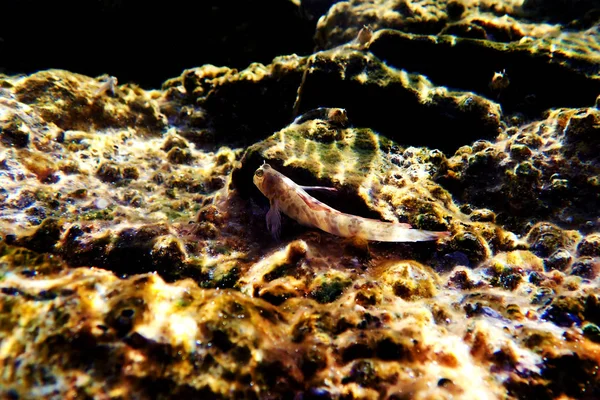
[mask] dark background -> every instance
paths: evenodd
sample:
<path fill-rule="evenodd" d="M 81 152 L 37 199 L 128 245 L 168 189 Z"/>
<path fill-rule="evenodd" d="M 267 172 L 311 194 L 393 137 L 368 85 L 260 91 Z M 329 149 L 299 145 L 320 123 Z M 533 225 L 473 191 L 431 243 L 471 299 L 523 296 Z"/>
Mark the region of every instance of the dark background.
<path fill-rule="evenodd" d="M 173 0 L 166 2 L 143 0 L 69 0 L 65 1 L 35 0 L 3 0 L 0 9 L 2 20 L 0 24 L 0 71 L 8 74 L 29 73 L 48 68 L 58 68 L 93 76 L 105 74 L 116 76 L 120 83 L 135 82 L 146 88 L 157 88 L 166 79 L 177 76 L 185 69 L 207 64 L 244 68 L 251 62 L 269 63 L 275 56 L 295 53 L 301 55 L 310 54 L 314 48 L 313 35 L 318 16 L 327 10 L 332 1 L 306 1 L 300 8 L 288 0 Z"/>

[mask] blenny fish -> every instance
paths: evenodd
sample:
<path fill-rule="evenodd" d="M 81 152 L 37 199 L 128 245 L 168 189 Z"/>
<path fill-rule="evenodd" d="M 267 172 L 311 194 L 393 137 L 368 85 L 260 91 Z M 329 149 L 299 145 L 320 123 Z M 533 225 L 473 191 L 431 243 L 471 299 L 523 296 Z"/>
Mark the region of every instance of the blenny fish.
<path fill-rule="evenodd" d="M 449 232 L 441 232 L 413 229 L 409 224 L 380 221 L 344 213 L 338 211 L 309 195 L 306 191 L 317 190 L 326 190 L 333 191 L 337 189 L 318 186 L 308 187 L 297 184 L 265 163 L 256 170 L 252 181 L 258 188 L 270 201 L 270 208 L 266 215 L 267 229 L 278 239 L 281 227 L 281 212 L 305 226 L 314 227 L 337 236 L 362 240 L 389 242 L 411 242 L 436 240 L 449 236 Z"/>

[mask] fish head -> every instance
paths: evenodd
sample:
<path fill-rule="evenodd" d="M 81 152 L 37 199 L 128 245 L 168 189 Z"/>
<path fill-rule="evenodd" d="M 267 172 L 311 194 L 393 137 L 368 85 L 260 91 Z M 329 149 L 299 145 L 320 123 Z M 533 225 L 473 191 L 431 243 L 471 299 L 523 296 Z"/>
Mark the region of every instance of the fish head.
<path fill-rule="evenodd" d="M 253 178 L 253 182 L 257 187 L 266 197 L 270 199 L 271 195 L 271 187 L 272 189 L 274 179 L 276 179 L 276 172 L 269 164 L 265 163 L 255 171 Z"/>

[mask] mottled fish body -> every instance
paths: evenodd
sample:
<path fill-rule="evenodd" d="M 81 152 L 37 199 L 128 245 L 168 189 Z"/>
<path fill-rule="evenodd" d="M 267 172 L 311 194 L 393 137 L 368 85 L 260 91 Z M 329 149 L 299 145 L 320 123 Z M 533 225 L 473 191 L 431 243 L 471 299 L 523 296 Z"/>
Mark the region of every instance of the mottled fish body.
<path fill-rule="evenodd" d="M 440 232 L 412 229 L 409 224 L 380 221 L 344 213 L 334 209 L 308 194 L 306 190 L 336 190 L 331 188 L 319 187 L 306 187 L 298 185 L 290 179 L 272 168 L 269 164 L 264 164 L 256 170 L 253 180 L 255 184 L 264 195 L 269 199 L 271 207 L 266 216 L 267 227 L 276 238 L 279 234 L 281 225 L 280 212 L 306 226 L 315 227 L 331 234 L 343 237 L 374 241 L 391 242 L 409 242 L 437 240 L 448 236 L 450 232 Z"/>

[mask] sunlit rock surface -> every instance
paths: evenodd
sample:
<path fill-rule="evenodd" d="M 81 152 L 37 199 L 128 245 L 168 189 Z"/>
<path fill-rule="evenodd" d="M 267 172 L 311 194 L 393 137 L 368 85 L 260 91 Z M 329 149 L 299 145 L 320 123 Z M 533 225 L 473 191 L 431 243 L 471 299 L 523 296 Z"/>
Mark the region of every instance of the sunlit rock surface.
<path fill-rule="evenodd" d="M 553 3 L 541 8 L 536 2 L 380 2 L 337 2 L 319 22 L 316 36 L 323 50 L 309 56 L 283 55 L 267 65 L 255 63 L 243 70 L 207 65 L 187 70 L 150 92 L 107 76 L 94 78 L 56 69 L 18 77 L 0 76 L 0 389 L 1 398 L 105 398 L 394 399 L 599 398 L 600 338 L 600 130 L 597 29 L 575 12 L 558 16 Z M 264 218 L 270 204 L 252 183 L 252 175 L 264 161 L 300 185 L 334 187 L 336 192 L 314 193 L 317 198 L 342 212 L 451 234 L 435 243 L 360 243 L 308 228 L 284 216 L 280 240 L 271 237 Z M 407 49 L 428 48 L 440 61 L 425 62 Z M 375 31 L 356 41 L 359 30 L 367 23 Z M 307 4 L 302 9 L 317 13 L 320 4 Z M 482 51 L 470 62 L 464 50 Z M 590 11 L 582 1 L 577 12 Z"/>

